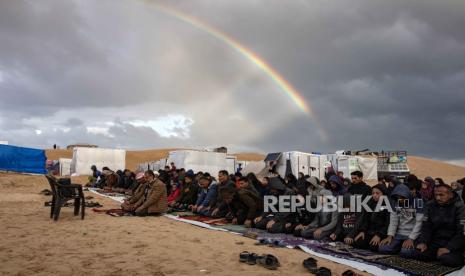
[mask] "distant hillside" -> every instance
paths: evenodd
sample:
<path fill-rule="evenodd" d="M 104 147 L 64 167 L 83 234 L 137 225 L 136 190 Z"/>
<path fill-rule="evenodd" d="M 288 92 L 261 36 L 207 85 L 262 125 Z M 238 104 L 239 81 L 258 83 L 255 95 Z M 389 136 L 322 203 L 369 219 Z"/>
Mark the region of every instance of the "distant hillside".
<path fill-rule="evenodd" d="M 435 178 L 439 177 L 443 178 L 446 183 L 450 184 L 450 182 L 460 179 L 465 177 L 465 167 L 458 166 L 454 165 L 444 162 L 436 160 L 421 157 L 409 156 L 408 159 L 408 164 L 412 173 L 416 175 L 421 178 L 423 178 L 427 176 L 431 176 Z"/>

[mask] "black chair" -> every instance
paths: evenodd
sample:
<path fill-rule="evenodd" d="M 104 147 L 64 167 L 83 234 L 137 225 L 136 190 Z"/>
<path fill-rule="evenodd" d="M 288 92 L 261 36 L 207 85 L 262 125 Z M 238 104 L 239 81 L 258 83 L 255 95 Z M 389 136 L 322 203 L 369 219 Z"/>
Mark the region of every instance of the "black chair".
<path fill-rule="evenodd" d="M 45 175 L 50 185 L 53 195 L 51 205 L 50 219 L 52 217 L 55 221 L 58 220 L 61 208 L 67 201 L 74 199 L 74 214 L 76 217 L 79 213 L 79 209 L 81 209 L 81 219 L 84 219 L 85 215 L 85 199 L 82 186 L 78 184 L 71 184 L 69 179 L 57 179 L 51 175 Z"/>

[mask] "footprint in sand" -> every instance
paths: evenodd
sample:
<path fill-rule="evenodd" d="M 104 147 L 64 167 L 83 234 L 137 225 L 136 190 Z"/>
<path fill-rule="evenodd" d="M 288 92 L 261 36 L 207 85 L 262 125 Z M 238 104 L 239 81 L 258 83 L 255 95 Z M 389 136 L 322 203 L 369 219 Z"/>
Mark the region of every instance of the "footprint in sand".
<path fill-rule="evenodd" d="M 143 248 L 150 246 L 146 243 L 140 243 L 135 245 L 132 247 L 136 249 Z"/>

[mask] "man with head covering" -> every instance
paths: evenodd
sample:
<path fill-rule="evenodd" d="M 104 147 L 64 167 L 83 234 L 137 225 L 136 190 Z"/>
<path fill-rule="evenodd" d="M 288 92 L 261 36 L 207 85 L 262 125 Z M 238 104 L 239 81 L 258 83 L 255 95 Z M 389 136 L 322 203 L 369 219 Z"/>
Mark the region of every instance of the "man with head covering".
<path fill-rule="evenodd" d="M 326 205 L 330 197 L 333 197 L 332 192 L 326 189 L 321 189 L 318 197 L 318 201 L 322 207 L 320 211 L 316 213 L 314 219 L 309 225 L 302 227 L 301 232 L 301 237 L 308 239 L 314 239 L 319 240 L 327 238 L 332 234 L 337 224 L 338 214 L 337 210 L 333 211 L 328 210 Z"/>
<path fill-rule="evenodd" d="M 271 211 L 265 212 L 254 220 L 255 227 L 261 229 L 266 230 L 271 233 L 283 233 L 285 230 L 285 225 L 288 223 L 292 223 L 293 214 L 290 212 L 280 212 L 278 207 L 276 212 Z M 269 178 L 268 186 L 269 190 L 269 196 L 273 196 L 277 198 L 278 203 L 280 196 L 287 196 L 292 195 L 295 193 L 286 187 L 282 181 L 277 177 Z"/>
<path fill-rule="evenodd" d="M 423 203 L 421 199 L 415 198 L 410 189 L 404 184 L 400 184 L 395 187 L 390 196 L 393 203 L 394 211 L 390 215 L 390 221 L 387 233 L 387 237 L 381 241 L 379 248 L 379 252 L 389 254 L 396 254 L 400 252 L 400 256 L 408 257 L 412 256 L 415 250 L 415 242 L 419 236 L 422 225 L 423 215 Z"/>
<path fill-rule="evenodd" d="M 146 180 L 144 172 L 138 172 L 136 176 L 136 181 L 138 184 L 134 191 L 133 192 L 132 196 L 121 204 L 121 208 L 125 211 L 131 212 L 135 210 L 135 204 L 140 201 L 140 200 L 143 196 L 147 185 L 147 180 Z"/>
<path fill-rule="evenodd" d="M 147 182 L 147 186 L 145 188 L 143 197 L 139 201 L 134 204 L 134 211 L 135 215 L 140 216 L 144 216 L 159 215 L 167 211 L 168 207 L 167 202 L 167 196 L 166 185 L 163 181 L 167 181 L 167 176 L 160 175 L 159 177 L 156 177 L 156 174 L 150 170 L 145 171 L 145 178 Z"/>

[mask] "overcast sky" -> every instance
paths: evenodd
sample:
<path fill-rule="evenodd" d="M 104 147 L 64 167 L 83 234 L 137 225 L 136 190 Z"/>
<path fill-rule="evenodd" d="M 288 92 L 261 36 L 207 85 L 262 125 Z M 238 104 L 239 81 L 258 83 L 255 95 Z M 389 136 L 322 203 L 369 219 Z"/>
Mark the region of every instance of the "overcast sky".
<path fill-rule="evenodd" d="M 0 1 L 0 140 L 8 140 L 10 144 L 45 148 L 57 143 L 61 147 L 78 142 L 94 143 L 102 147 L 121 147 L 131 149 L 166 147 L 200 147 L 224 145 L 236 151 L 271 151 L 294 150 L 329 152 L 339 149 L 406 149 L 412 154 L 448 160 L 465 159 L 465 5 L 463 0 L 388 0 L 343 1 L 313 0 L 251 0 L 169 1 L 170 7 L 201 20 L 232 37 L 261 57 L 292 84 L 314 111 L 313 117 L 305 113 L 259 68 L 225 43 L 209 34 L 159 10 L 150 1 L 130 0 L 68 1 L 56 0 Z M 328 135 L 326 140 L 318 129 L 319 124 Z"/>

